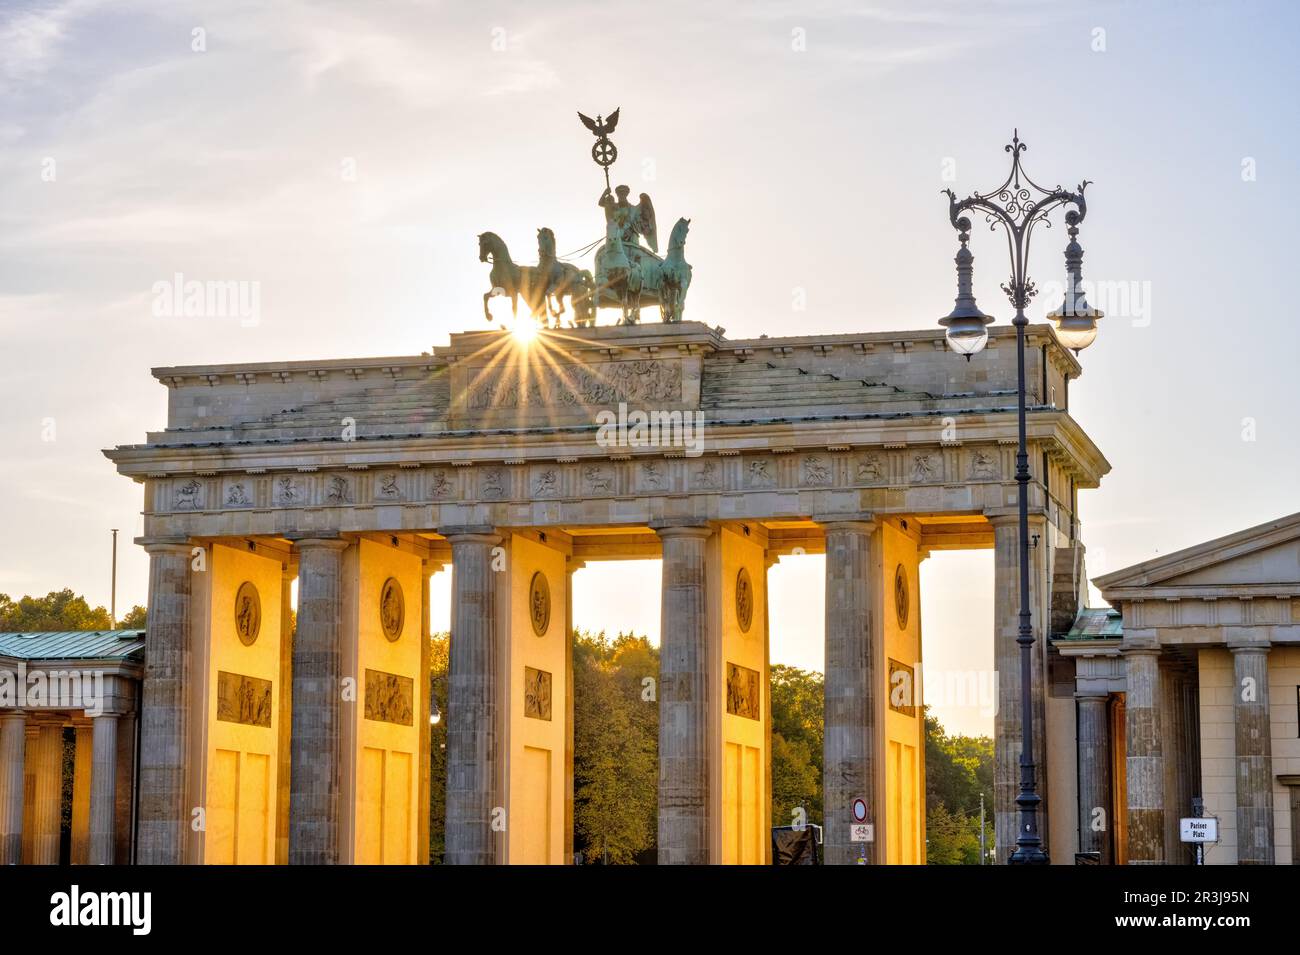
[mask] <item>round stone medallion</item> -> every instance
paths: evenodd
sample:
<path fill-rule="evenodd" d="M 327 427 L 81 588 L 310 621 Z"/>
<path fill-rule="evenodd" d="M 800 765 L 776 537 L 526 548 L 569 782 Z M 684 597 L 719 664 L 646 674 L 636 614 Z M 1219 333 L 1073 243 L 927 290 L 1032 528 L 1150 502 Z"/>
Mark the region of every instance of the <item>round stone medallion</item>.
<path fill-rule="evenodd" d="M 752 623 L 754 604 L 754 597 L 751 579 L 747 568 L 741 567 L 737 575 L 735 590 L 735 609 L 738 626 L 742 632 L 748 632 Z"/>
<path fill-rule="evenodd" d="M 906 573 L 901 563 L 896 568 L 894 584 L 894 596 L 897 621 L 900 629 L 905 629 L 908 621 L 910 604 L 910 598 Z"/>
<path fill-rule="evenodd" d="M 259 592 L 252 582 L 244 581 L 237 590 L 234 609 L 236 630 L 242 644 L 249 646 L 254 644 L 259 634 L 262 615 Z"/>
<path fill-rule="evenodd" d="M 551 603 L 549 585 L 546 576 L 539 570 L 532 575 L 529 591 L 529 612 L 533 630 L 537 636 L 543 636 L 547 632 L 551 613 Z"/>
<path fill-rule="evenodd" d="M 395 642 L 400 638 L 404 621 L 404 598 L 401 586 L 397 579 L 390 577 L 385 582 L 381 590 L 379 611 L 382 629 L 385 636 L 390 642 Z"/>

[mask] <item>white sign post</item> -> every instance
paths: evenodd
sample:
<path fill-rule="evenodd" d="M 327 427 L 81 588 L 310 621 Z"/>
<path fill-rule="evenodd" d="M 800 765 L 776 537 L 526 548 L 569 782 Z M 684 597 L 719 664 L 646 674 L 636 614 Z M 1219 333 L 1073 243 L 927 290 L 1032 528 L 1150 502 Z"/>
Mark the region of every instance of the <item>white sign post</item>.
<path fill-rule="evenodd" d="M 1219 841 L 1217 817 L 1196 816 L 1180 818 L 1180 841 L 1195 844 L 1196 865 L 1204 865 L 1204 847 L 1206 843 L 1215 843 Z M 1202 812 L 1199 798 L 1194 807 L 1194 812 Z"/>
<path fill-rule="evenodd" d="M 1214 817 L 1185 817 L 1180 819 L 1180 838 L 1182 842 L 1189 843 L 1218 842 L 1218 819 Z"/>

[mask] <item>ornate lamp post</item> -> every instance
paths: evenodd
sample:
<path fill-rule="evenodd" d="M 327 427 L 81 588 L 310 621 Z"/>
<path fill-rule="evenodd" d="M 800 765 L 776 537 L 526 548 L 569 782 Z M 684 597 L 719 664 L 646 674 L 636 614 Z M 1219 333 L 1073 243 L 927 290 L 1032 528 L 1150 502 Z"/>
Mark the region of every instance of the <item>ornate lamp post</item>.
<path fill-rule="evenodd" d="M 1086 217 L 1085 180 L 1072 192 L 1060 188 L 1046 189 L 1033 182 L 1021 168 L 1021 156 L 1027 146 L 1018 140 L 1018 130 L 1004 150 L 1012 155 L 1012 167 L 1006 180 L 998 188 L 960 200 L 951 190 L 944 190 L 950 199 L 949 217 L 961 243 L 957 254 L 958 294 L 954 310 L 939 321 L 946 329 L 949 346 L 968 360 L 988 343 L 987 325 L 995 319 L 979 311 L 972 289 L 973 256 L 967 247 L 972 221 L 961 214 L 969 209 L 983 213 L 991 231 L 1003 227 L 1012 268 L 1009 282 L 1001 286 L 1016 311 L 1012 323 L 1017 329 L 1018 409 L 1018 446 L 1015 477 L 1018 486 L 1020 607 L 1017 642 L 1020 649 L 1022 748 L 1020 757 L 1019 830 L 1009 865 L 1048 864 L 1037 825 L 1040 800 L 1036 790 L 1036 768 L 1033 756 L 1032 649 L 1034 641 L 1030 607 L 1028 498 L 1029 473 L 1026 435 L 1025 308 L 1038 291 L 1026 272 L 1031 240 L 1035 225 L 1052 226 L 1047 215 L 1057 207 L 1074 206 L 1064 215 L 1070 240 L 1066 250 L 1067 280 L 1064 303 L 1047 316 L 1056 324 L 1058 339 L 1077 352 L 1093 342 L 1101 312 L 1088 306 L 1080 287 L 1083 250 L 1077 241 L 1078 227 Z"/>

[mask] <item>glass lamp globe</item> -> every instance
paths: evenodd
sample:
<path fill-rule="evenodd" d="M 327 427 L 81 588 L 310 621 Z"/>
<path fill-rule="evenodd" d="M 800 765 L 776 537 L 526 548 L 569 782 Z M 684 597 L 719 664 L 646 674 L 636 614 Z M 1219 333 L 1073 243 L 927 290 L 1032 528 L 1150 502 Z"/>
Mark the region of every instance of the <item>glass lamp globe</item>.
<path fill-rule="evenodd" d="M 1056 335 L 1063 345 L 1077 353 L 1091 344 L 1097 336 L 1098 329 L 1096 319 L 1087 314 L 1065 315 L 1055 313 L 1047 316 L 1056 323 Z"/>
<path fill-rule="evenodd" d="M 989 337 L 984 318 L 959 318 L 951 321 L 947 328 L 946 339 L 950 348 L 956 353 L 962 355 L 968 360 L 986 346 Z"/>

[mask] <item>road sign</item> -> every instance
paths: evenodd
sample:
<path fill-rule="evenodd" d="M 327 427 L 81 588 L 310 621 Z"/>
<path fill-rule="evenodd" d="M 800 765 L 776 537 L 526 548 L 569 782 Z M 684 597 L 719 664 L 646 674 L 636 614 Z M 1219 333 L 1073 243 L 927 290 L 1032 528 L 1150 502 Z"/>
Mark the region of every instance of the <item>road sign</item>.
<path fill-rule="evenodd" d="M 874 828 L 872 824 L 852 824 L 851 829 L 850 841 L 853 843 L 868 843 L 874 841 Z"/>
<path fill-rule="evenodd" d="M 1180 838 L 1182 842 L 1193 843 L 1217 842 L 1219 838 L 1218 833 L 1218 817 L 1185 817 L 1180 819 Z"/>
<path fill-rule="evenodd" d="M 853 801 L 852 808 L 853 815 L 855 823 L 862 823 L 866 821 L 867 817 L 867 806 L 865 800 L 861 798 L 857 798 Z"/>

